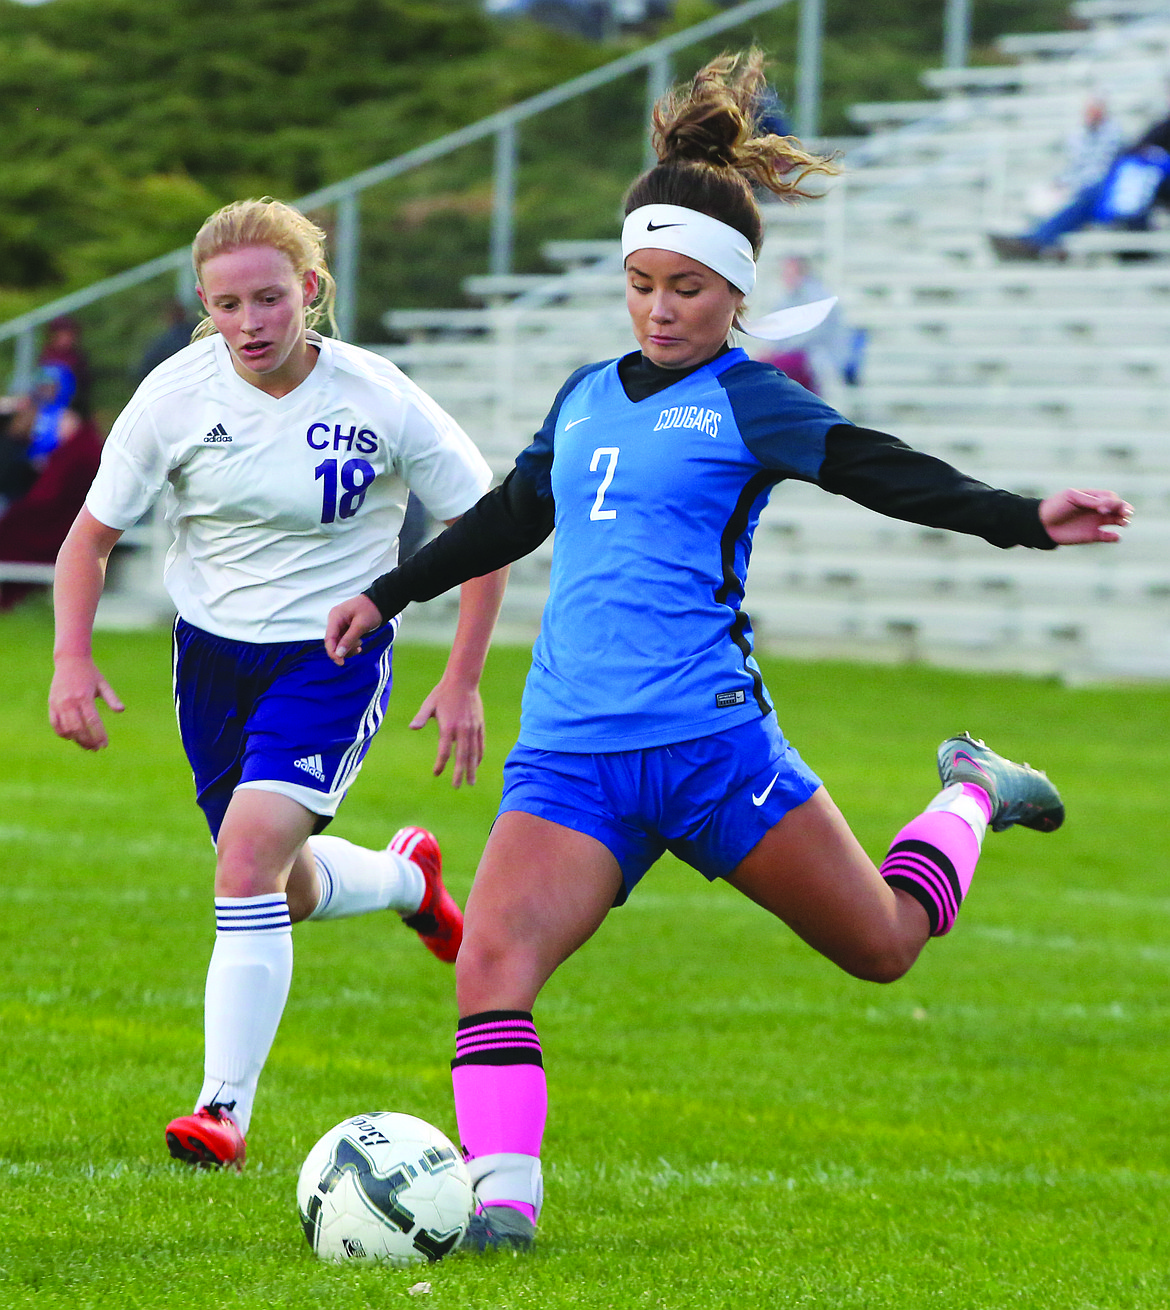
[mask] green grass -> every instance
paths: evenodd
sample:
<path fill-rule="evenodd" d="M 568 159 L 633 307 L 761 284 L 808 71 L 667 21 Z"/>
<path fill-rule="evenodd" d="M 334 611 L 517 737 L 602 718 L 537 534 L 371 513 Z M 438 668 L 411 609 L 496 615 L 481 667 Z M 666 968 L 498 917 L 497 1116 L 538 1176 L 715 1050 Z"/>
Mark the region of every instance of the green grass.
<path fill-rule="evenodd" d="M 454 1257 L 431 1269 L 333 1268 L 314 1261 L 301 1238 L 292 1195 L 299 1162 L 318 1135 L 345 1115 L 373 1107 L 409 1110 L 455 1133 L 446 1068 L 453 1040 L 452 978 L 386 916 L 299 928 L 293 994 L 263 1082 L 243 1176 L 192 1174 L 164 1158 L 162 1125 L 188 1106 L 200 1082 L 202 981 L 213 936 L 209 848 L 173 727 L 166 634 L 101 635 L 100 664 L 129 707 L 112 725 L 113 748 L 93 757 L 54 739 L 44 720 L 50 637 L 46 611 L 35 605 L 0 621 L 3 774 L 0 799 L 7 907 L 1 919 L 0 1307 L 381 1307 L 400 1303 L 420 1280 L 434 1290 L 412 1304 L 485 1310 L 560 1307 L 1060 1307 L 1164 1307 L 1170 1299 L 1170 1169 L 1166 975 L 1170 964 L 1168 688 L 1068 690 L 1052 682 L 901 669 L 764 661 L 786 731 L 825 780 L 873 855 L 934 790 L 933 745 L 963 727 L 1048 769 L 1061 785 L 1071 817 L 1062 833 L 993 835 L 956 933 L 931 945 L 909 978 L 885 989 L 847 979 L 745 900 L 667 860 L 548 988 L 537 1009 L 551 1088 L 542 1246 L 532 1259 Z M 404 645 L 388 722 L 334 830 L 375 845 L 404 821 L 426 822 L 442 835 L 454 890 L 463 895 L 494 812 L 501 759 L 513 737 L 525 651 L 493 651 L 487 683 L 490 752 L 478 787 L 458 792 L 429 776 L 435 738 L 404 727 L 437 673 L 440 652 Z"/>

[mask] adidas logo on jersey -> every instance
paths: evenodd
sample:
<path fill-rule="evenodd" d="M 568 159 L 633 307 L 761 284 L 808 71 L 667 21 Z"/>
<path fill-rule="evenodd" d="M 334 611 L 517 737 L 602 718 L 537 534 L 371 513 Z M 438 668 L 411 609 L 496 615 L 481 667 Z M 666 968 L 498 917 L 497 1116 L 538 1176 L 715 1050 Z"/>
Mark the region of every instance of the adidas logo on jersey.
<path fill-rule="evenodd" d="M 294 761 L 295 767 L 309 774 L 322 783 L 325 779 L 321 755 L 317 755 L 302 758 Z"/>
<path fill-rule="evenodd" d="M 229 435 L 221 422 L 216 425 L 211 431 L 207 433 L 203 439 L 205 444 L 228 443 L 232 442 L 232 437 Z"/>
<path fill-rule="evenodd" d="M 717 439 L 722 415 L 719 411 L 695 406 L 677 406 L 661 411 L 654 429 L 656 431 L 673 428 L 696 428 Z"/>

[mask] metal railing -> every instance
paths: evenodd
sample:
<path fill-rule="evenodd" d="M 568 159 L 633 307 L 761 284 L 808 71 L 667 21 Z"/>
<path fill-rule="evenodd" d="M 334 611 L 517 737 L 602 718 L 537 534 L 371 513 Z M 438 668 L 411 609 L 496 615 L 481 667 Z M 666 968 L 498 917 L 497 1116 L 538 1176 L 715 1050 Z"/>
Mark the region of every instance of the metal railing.
<path fill-rule="evenodd" d="M 490 235 L 489 270 L 495 275 L 509 272 L 512 264 L 519 125 L 541 113 L 633 73 L 646 71 L 646 118 L 653 103 L 669 87 L 674 53 L 784 6 L 793 0 L 749 0 L 724 12 L 397 157 L 305 195 L 294 202 L 302 211 L 336 206 L 333 269 L 338 288 L 336 314 L 340 337 L 350 339 L 354 331 L 361 236 L 359 196 L 367 189 L 485 139 L 494 138 L 493 195 Z M 175 275 L 181 298 L 193 287 L 188 245 L 56 299 L 0 325 L 0 342 L 15 339 L 14 392 L 28 391 L 34 377 L 37 330 L 51 320 L 168 273 Z M 814 136 L 820 93 L 820 26 L 823 21 L 823 0 L 799 0 L 802 10 L 800 50 L 798 131 L 807 136 Z"/>

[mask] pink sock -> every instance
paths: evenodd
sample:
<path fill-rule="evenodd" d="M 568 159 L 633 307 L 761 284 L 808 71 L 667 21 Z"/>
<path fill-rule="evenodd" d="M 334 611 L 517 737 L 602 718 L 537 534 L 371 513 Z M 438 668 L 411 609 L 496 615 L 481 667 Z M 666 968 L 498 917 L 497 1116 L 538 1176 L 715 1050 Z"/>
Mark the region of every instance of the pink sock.
<path fill-rule="evenodd" d="M 963 899 L 968 891 L 980 852 L 980 838 L 966 820 L 957 814 L 936 810 L 918 815 L 897 834 L 880 868 L 880 873 L 890 885 L 905 891 L 922 904 L 930 920 L 931 936 L 943 935 L 951 930 Z M 972 795 L 990 815 L 990 804 L 982 789 L 964 784 L 964 792 Z"/>
<path fill-rule="evenodd" d="M 467 1159 L 503 1153 L 539 1157 L 547 1112 L 547 1090 L 540 1043 L 530 1012 L 488 1011 L 459 1020 L 455 1058 L 452 1062 L 452 1081 L 460 1137 Z M 535 1222 L 538 1206 L 525 1198 L 493 1197 L 490 1204 L 510 1204 Z"/>

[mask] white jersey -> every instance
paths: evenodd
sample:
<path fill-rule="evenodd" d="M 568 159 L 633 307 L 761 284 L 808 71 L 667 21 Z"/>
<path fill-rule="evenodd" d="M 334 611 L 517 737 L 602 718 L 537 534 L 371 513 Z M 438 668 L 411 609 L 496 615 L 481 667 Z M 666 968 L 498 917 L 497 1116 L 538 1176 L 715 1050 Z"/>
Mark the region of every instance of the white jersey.
<path fill-rule="evenodd" d="M 161 495 L 175 538 L 166 560 L 165 585 L 178 611 L 188 622 L 222 637 L 262 643 L 320 638 L 331 606 L 365 588 L 393 565 L 409 487 L 437 519 L 451 519 L 468 510 L 491 483 L 488 465 L 462 429 L 395 365 L 368 351 L 309 333 L 320 353 L 311 374 L 289 394 L 276 400 L 236 374 L 227 345 L 218 334 L 188 346 L 149 374 L 112 428 L 86 506 L 99 522 L 122 531 L 138 520 Z"/>

